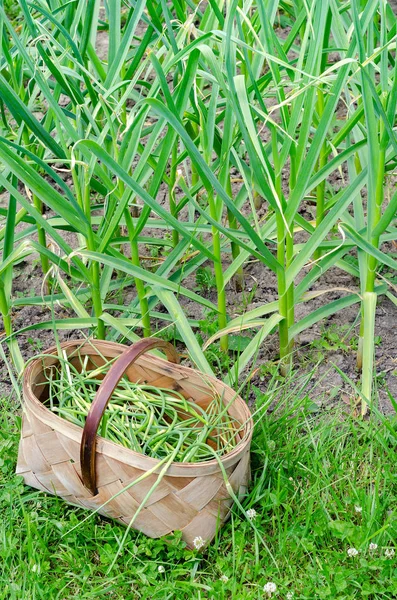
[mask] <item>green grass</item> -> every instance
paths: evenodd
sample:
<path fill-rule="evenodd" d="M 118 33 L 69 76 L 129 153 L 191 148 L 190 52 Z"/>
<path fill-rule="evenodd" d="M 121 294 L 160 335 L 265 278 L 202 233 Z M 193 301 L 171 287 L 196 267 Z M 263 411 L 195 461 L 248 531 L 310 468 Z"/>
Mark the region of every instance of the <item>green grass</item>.
<path fill-rule="evenodd" d="M 276 598 L 285 599 L 294 591 L 294 598 L 312 600 L 325 598 L 383 600 L 397 598 L 397 556 L 390 558 L 384 553 L 393 549 L 397 535 L 397 479 L 395 465 L 397 418 L 376 416 L 361 422 L 337 409 L 323 411 L 304 393 L 309 379 L 293 374 L 295 386 L 270 383 L 267 396 L 258 392 L 258 405 L 263 407 L 262 418 L 256 425 L 252 456 L 253 478 L 249 494 L 244 501 L 244 510 L 255 509 L 254 530 L 244 515 L 236 511 L 204 554 L 186 549 L 178 534 L 167 539 L 153 540 L 132 531 L 113 569 L 107 574 L 126 529 L 98 516 L 92 516 L 80 526 L 75 528 L 88 513 L 67 505 L 60 499 L 25 487 L 20 477 L 14 476 L 20 421 L 11 400 L 3 399 L 0 412 L 0 597 L 5 600 L 114 598 L 128 600 L 133 598 L 222 600 L 231 599 L 263 599 L 263 585 L 273 581 L 277 586 Z M 356 548 L 358 556 L 349 557 L 348 548 Z M 277 409 L 271 412 L 265 409 L 276 402 Z M 370 543 L 377 544 L 376 550 L 369 550 Z"/>

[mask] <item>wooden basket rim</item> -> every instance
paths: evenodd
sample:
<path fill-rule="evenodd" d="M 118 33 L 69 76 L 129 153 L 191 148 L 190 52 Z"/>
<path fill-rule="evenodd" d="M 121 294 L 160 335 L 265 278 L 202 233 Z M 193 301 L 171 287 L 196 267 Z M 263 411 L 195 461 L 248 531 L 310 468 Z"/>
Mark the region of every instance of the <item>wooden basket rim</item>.
<path fill-rule="evenodd" d="M 239 461 L 244 453 L 249 450 L 253 429 L 253 422 L 251 413 L 247 405 L 241 397 L 228 386 L 213 376 L 205 374 L 186 366 L 176 365 L 151 354 L 139 358 L 136 364 L 149 362 L 148 367 L 158 366 L 170 370 L 177 370 L 188 378 L 191 374 L 203 376 L 203 381 L 222 387 L 233 394 L 240 410 L 246 417 L 243 437 L 233 450 L 219 459 L 225 469 L 231 467 Z M 23 374 L 23 384 L 24 410 L 28 409 L 40 420 L 55 430 L 67 436 L 80 444 L 83 429 L 57 415 L 45 406 L 41 402 L 34 393 L 32 387 L 32 377 L 34 372 L 42 363 L 42 356 L 29 362 Z M 146 456 L 102 437 L 97 436 L 97 452 L 129 465 L 148 470 L 160 464 L 160 460 Z M 211 475 L 221 470 L 217 458 L 209 461 L 193 463 L 184 463 L 172 462 L 167 471 L 167 475 L 179 477 L 193 477 Z M 85 340 L 80 339 L 67 341 L 60 344 L 62 349 L 77 347 L 83 348 L 87 346 L 93 351 L 96 345 L 101 348 L 101 352 L 105 353 L 106 349 L 121 352 L 128 346 L 114 342 L 102 340 Z M 54 355 L 58 353 L 57 346 L 46 349 L 42 354 Z"/>

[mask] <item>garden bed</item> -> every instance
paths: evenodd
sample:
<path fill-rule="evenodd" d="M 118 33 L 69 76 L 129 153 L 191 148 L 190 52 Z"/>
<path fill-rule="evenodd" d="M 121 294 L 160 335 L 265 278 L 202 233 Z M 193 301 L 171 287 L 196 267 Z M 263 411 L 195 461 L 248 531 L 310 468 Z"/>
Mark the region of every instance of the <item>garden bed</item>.
<path fill-rule="evenodd" d="M 118 600 L 394 600 L 397 597 L 396 540 L 397 539 L 395 453 L 397 448 L 397 138 L 396 2 L 352 0 L 0 1 L 3 56 L 0 57 L 0 350 L 7 360 L 0 365 L 0 600 L 24 600 L 117 598 Z M 215 444 L 214 431 L 225 426 L 227 443 L 232 443 L 234 426 L 222 413 L 218 425 L 208 424 L 208 454 L 203 454 L 200 432 L 185 431 L 188 447 L 172 446 L 174 432 L 170 426 L 169 412 L 163 422 L 153 407 L 150 422 L 172 436 L 166 440 L 181 462 L 171 460 L 163 475 L 172 498 L 184 485 L 185 459 L 198 451 L 223 477 L 211 483 L 230 508 L 230 496 L 235 502 L 230 518 L 220 530 L 218 516 L 210 499 L 213 528 L 187 536 L 179 532 L 154 540 L 124 528 L 106 517 L 140 516 L 129 504 L 127 512 L 107 512 L 96 482 L 94 443 L 80 455 L 77 448 L 89 403 L 66 395 L 60 369 L 59 400 L 26 405 L 23 426 L 21 421 L 21 375 L 30 360 L 55 344 L 89 337 L 89 343 L 122 348 L 148 337 L 139 344 L 152 345 L 151 337 L 172 342 L 181 356 L 181 372 L 201 371 L 200 378 L 217 376 L 218 385 L 242 397 L 241 406 L 254 420 L 251 455 L 246 454 L 240 500 L 235 494 L 231 474 L 219 465 L 223 449 Z M 161 460 L 167 444 L 147 452 L 146 430 L 140 445 L 119 412 L 116 431 L 103 422 L 101 448 L 110 452 L 100 459 L 117 471 L 122 455 L 130 468 L 132 455 L 146 461 Z M 54 427 L 31 417 L 49 460 L 29 454 L 33 427 L 27 418 L 26 407 L 38 406 L 38 415 L 50 409 L 64 411 L 65 422 L 54 416 Z M 48 440 L 73 446 L 73 455 L 59 453 L 81 494 L 76 507 L 64 504 L 47 489 L 71 501 L 62 480 L 61 461 Z M 170 524 L 162 533 L 174 531 L 194 510 L 169 510 Z M 22 429 L 21 451 L 17 470 L 42 491 L 24 486 L 14 469 Z M 50 490 L 44 484 L 51 480 L 50 467 L 61 474 Z M 106 484 L 124 489 L 124 473 Z M 253 472 L 249 489 L 245 490 L 250 458 Z M 215 445 L 221 455 L 213 465 L 210 457 Z M 141 529 L 151 535 L 154 517 Z M 226 462 L 240 445 L 224 452 Z"/>

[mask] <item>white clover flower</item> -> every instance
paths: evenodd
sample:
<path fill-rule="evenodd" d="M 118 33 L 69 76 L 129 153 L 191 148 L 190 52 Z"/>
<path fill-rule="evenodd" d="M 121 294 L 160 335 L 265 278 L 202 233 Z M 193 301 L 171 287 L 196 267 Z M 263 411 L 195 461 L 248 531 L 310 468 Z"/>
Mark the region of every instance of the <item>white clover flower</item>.
<path fill-rule="evenodd" d="M 194 547 L 198 550 L 205 546 L 205 540 L 200 536 L 198 536 L 194 538 L 193 543 Z"/>
<path fill-rule="evenodd" d="M 358 551 L 356 548 L 349 548 L 347 551 L 347 553 L 349 557 L 353 557 L 357 556 L 359 552 Z"/>
<path fill-rule="evenodd" d="M 246 514 L 247 518 L 251 521 L 257 516 L 257 513 L 255 509 L 251 508 L 247 510 Z"/>
<path fill-rule="evenodd" d="M 270 451 L 274 451 L 276 447 L 276 442 L 273 440 L 269 440 L 267 443 L 268 448 Z"/>
<path fill-rule="evenodd" d="M 354 508 L 356 513 L 360 513 L 358 514 L 362 513 L 362 507 L 357 505 Z"/>
<path fill-rule="evenodd" d="M 286 600 L 293 600 L 294 594 L 294 592 L 288 592 L 286 596 Z"/>
<path fill-rule="evenodd" d="M 165 571 L 165 567 L 163 565 L 159 565 L 158 568 L 158 572 L 160 573 L 164 573 Z"/>
<path fill-rule="evenodd" d="M 264 585 L 263 591 L 270 597 L 272 596 L 272 594 L 276 592 L 277 588 L 276 584 L 272 582 L 269 582 Z"/>
<path fill-rule="evenodd" d="M 227 583 L 229 579 L 225 574 L 222 574 L 220 577 L 220 581 L 223 583 Z"/>
<path fill-rule="evenodd" d="M 374 543 L 371 542 L 369 545 L 369 549 L 370 551 L 374 551 L 377 550 L 378 546 L 378 544 Z"/>
<path fill-rule="evenodd" d="M 387 548 L 385 551 L 385 556 L 388 558 L 393 558 L 395 554 L 395 550 L 392 548 Z"/>

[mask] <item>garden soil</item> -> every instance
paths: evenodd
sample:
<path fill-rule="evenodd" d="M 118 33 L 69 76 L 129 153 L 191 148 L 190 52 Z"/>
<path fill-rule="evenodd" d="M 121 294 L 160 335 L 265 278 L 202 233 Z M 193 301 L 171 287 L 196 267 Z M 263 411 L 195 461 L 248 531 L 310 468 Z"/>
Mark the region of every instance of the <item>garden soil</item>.
<path fill-rule="evenodd" d="M 319 408 L 329 408 L 342 401 L 347 407 L 354 405 L 356 398 L 352 385 L 343 379 L 337 369 L 341 370 L 354 384 L 359 384 L 359 376 L 355 364 L 356 357 L 355 344 L 359 329 L 359 304 L 356 304 L 314 325 L 298 336 L 294 353 L 294 363 L 300 373 L 311 370 L 314 364 L 320 362 L 306 391 Z M 394 413 L 389 394 L 397 399 L 397 331 L 396 308 L 386 297 L 380 297 L 376 317 L 376 334 L 378 341 L 376 348 L 376 366 L 379 391 L 379 408 L 386 414 Z M 228 314 L 233 317 L 273 301 L 277 298 L 276 280 L 273 274 L 256 260 L 250 260 L 244 269 L 245 289 L 237 293 L 232 282 L 227 285 Z M 297 306 L 296 313 L 297 321 L 315 309 L 344 295 L 344 290 L 358 291 L 358 281 L 338 269 L 332 269 L 324 274 L 314 286 L 314 290 L 328 290 L 322 296 Z M 37 258 L 30 257 L 16 266 L 13 287 L 14 297 L 39 295 L 43 293 L 41 268 Z M 269 373 L 277 362 L 277 337 L 274 333 L 266 339 L 257 356 L 255 365 L 250 365 L 246 374 L 250 374 L 251 384 L 265 393 Z M 54 345 L 54 336 L 52 330 L 38 330 L 19 334 L 18 339 L 24 359 L 28 359 L 47 347 Z M 26 306 L 14 309 L 13 320 L 15 332 L 33 324 L 51 320 L 51 307 Z M 194 320 L 206 318 L 200 306 L 187 299 L 179 298 L 188 316 Z M 9 396 L 12 390 L 7 366 L 3 364 L 0 368 L 0 397 Z M 114 299 L 115 303 L 128 305 L 135 296 L 134 288 L 124 287 L 121 298 Z M 60 340 L 75 339 L 87 335 L 87 331 L 62 331 L 58 332 Z M 56 305 L 54 309 L 55 318 L 60 319 L 74 316 L 69 310 Z M 184 285 L 193 289 L 197 286 L 194 276 L 185 279 Z M 65 233 L 69 244 L 75 246 L 74 234 Z M 211 290 L 205 295 L 212 301 L 216 300 L 215 292 Z M 0 204 L 4 205 L 7 200 L 4 194 L 0 199 Z M 158 196 L 165 202 L 165 193 Z M 178 346 L 183 355 L 183 345 Z"/>
<path fill-rule="evenodd" d="M 318 365 L 306 391 L 319 409 L 329 409 L 341 403 L 346 406 L 346 410 L 353 410 L 357 398 L 353 385 L 359 385 L 359 376 L 355 363 L 356 359 L 355 344 L 359 329 L 359 304 L 356 304 L 314 325 L 300 334 L 295 344 L 294 363 L 299 372 L 309 372 L 318 361 Z M 386 414 L 395 414 L 390 397 L 397 399 L 397 308 L 385 297 L 380 297 L 376 314 L 376 366 L 379 395 L 379 409 Z M 237 293 L 231 281 L 227 288 L 228 314 L 233 317 L 277 299 L 276 279 L 273 274 L 256 260 L 250 260 L 245 268 L 245 290 Z M 316 309 L 344 295 L 346 290 L 358 292 L 358 281 L 349 275 L 337 269 L 332 269 L 324 274 L 314 286 L 314 290 L 328 290 L 325 294 L 309 302 L 297 306 L 296 313 L 297 320 Z M 41 268 L 37 258 L 30 257 L 16 266 L 13 287 L 14 297 L 39 295 L 43 293 Z M 266 391 L 269 373 L 277 362 L 277 344 L 276 333 L 266 338 L 254 364 L 249 366 L 250 381 L 260 391 Z M 27 360 L 42 350 L 54 344 L 54 335 L 50 329 L 23 333 L 18 338 L 23 357 Z M 51 320 L 51 307 L 37 307 L 28 306 L 13 310 L 14 331 L 16 331 L 33 324 Z M 0 365 L 0 398 L 11 394 L 12 390 L 7 365 Z M 186 299 L 178 298 L 191 319 L 201 319 L 205 317 L 200 306 Z M 106 33 L 100 32 L 97 42 L 98 56 L 106 56 L 108 44 Z M 59 331 L 59 340 L 74 339 L 87 335 L 87 331 Z M 127 287 L 122 290 L 122 298 L 117 298 L 117 304 L 129 304 L 135 295 L 134 290 Z M 67 309 L 55 305 L 54 312 L 57 319 L 73 316 Z M 329 182 L 335 191 L 344 184 L 342 177 L 334 173 Z M 162 187 L 156 200 L 167 206 L 167 189 Z M 193 289 L 197 286 L 194 276 L 190 276 L 184 282 L 184 286 Z M 71 246 L 76 247 L 75 235 L 63 232 Z M 206 294 L 210 300 L 216 301 L 215 293 L 211 290 Z M 4 193 L 0 198 L 0 205 L 6 206 L 7 199 Z M 397 0 L 390 0 L 390 4 L 397 13 Z M 278 32 L 283 37 L 288 34 L 288 28 Z M 310 217 L 310 206 L 306 206 L 305 217 Z M 352 383 L 348 382 L 339 374 L 339 369 Z M 397 251 L 391 247 L 383 247 L 384 251 Z M 266 210 L 266 206 L 262 206 L 260 217 Z M 229 257 L 225 254 L 225 269 Z M 289 174 L 285 173 L 285 185 Z M 159 232 L 147 232 L 159 236 Z M 343 106 L 339 108 L 342 117 Z M 250 207 L 244 207 L 245 213 Z M 183 346 L 178 347 L 183 353 Z"/>

